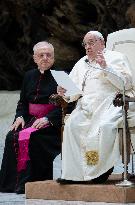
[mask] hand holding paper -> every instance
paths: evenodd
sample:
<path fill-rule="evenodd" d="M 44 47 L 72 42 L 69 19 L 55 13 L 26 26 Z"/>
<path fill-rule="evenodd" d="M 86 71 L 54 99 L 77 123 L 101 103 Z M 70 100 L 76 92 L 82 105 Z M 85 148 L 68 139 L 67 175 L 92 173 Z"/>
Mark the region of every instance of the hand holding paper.
<path fill-rule="evenodd" d="M 65 94 L 67 90 L 64 88 L 60 86 L 57 86 L 57 91 L 58 95 L 63 96 L 65 96 Z"/>
<path fill-rule="evenodd" d="M 51 72 L 58 85 L 65 89 L 66 90 L 65 95 L 67 97 L 71 96 L 80 95 L 82 94 L 82 92 L 75 84 L 70 78 L 68 75 L 68 74 L 63 71 L 59 71 L 51 70 Z"/>

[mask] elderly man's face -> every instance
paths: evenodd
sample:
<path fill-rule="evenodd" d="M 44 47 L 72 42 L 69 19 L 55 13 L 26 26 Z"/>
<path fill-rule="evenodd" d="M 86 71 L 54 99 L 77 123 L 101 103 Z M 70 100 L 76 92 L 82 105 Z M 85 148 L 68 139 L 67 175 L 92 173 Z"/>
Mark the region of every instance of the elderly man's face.
<path fill-rule="evenodd" d="M 33 56 L 34 60 L 34 61 L 38 66 L 38 68 L 42 71 L 48 70 L 54 63 L 54 51 L 51 47 L 47 46 L 43 48 L 38 48 L 35 52 Z"/>
<path fill-rule="evenodd" d="M 103 51 L 104 47 L 104 41 L 103 41 L 94 35 L 93 35 L 89 33 L 87 33 L 84 38 L 83 42 L 84 48 L 85 46 L 86 53 L 88 57 L 88 58 L 92 59 L 96 58 L 96 57 L 98 53 Z"/>

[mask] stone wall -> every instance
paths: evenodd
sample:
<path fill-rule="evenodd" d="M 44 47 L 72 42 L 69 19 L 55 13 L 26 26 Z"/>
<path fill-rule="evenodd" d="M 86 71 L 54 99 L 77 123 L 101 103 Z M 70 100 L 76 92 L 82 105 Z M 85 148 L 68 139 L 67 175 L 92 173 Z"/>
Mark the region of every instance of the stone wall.
<path fill-rule="evenodd" d="M 1 165 L 2 156 L 4 147 L 5 139 L 6 135 L 9 130 L 14 118 L 16 107 L 19 96 L 19 91 L 14 91 L 10 92 L 6 91 L 1 91 L 0 94 L 0 163 Z"/>
<path fill-rule="evenodd" d="M 128 22 L 125 15 L 128 7 L 134 0 L 78 0 L 75 1 L 71 0 L 21 0 L 1 0 L 0 9 L 0 81 L 0 90 L 4 89 L 9 90 L 16 90 L 20 89 L 23 76 L 25 72 L 35 66 L 32 59 L 32 46 L 39 41 L 46 40 L 54 44 L 55 50 L 55 61 L 57 69 L 65 69 L 69 71 L 71 70 L 75 62 L 85 53 L 81 45 L 82 39 L 85 33 L 90 30 L 98 30 L 103 33 L 103 34 L 106 39 L 107 34 L 114 31 L 129 27 L 131 22 Z"/>

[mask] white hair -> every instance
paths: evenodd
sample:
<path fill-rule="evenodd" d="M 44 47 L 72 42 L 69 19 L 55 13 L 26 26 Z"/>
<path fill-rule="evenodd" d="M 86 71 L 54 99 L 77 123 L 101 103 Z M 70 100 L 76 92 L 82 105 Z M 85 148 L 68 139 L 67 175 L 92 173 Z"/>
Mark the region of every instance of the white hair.
<path fill-rule="evenodd" d="M 52 49 L 54 53 L 54 48 L 52 44 L 47 42 L 48 41 L 40 41 L 42 42 L 38 42 L 38 43 L 34 45 L 33 50 L 34 53 L 39 49 L 45 48 L 49 46 L 51 49 L 52 47 Z"/>
<path fill-rule="evenodd" d="M 104 38 L 102 34 L 98 31 L 89 31 L 88 33 L 93 35 L 101 39 L 102 40 L 104 40 Z"/>

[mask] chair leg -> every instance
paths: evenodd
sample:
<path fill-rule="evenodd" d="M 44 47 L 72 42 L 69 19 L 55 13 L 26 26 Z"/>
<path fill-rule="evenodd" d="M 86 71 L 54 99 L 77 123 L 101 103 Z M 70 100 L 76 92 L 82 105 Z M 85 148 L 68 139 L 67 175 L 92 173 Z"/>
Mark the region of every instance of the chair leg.
<path fill-rule="evenodd" d="M 123 140 L 123 129 L 119 129 L 119 133 L 120 143 L 120 152 L 122 156 L 122 163 L 124 163 L 124 152 L 123 147 L 124 149 Z M 127 163 L 131 162 L 130 161 L 130 155 L 131 151 L 130 146 L 131 148 L 130 143 L 130 135 L 128 135 L 127 138 Z"/>
<path fill-rule="evenodd" d="M 131 175 L 134 175 L 135 174 L 134 171 L 134 153 L 132 153 L 131 156 L 132 169 Z"/>
<path fill-rule="evenodd" d="M 132 151 L 131 156 L 131 177 L 134 177 L 135 176 L 134 163 L 134 156 L 135 152 L 132 141 L 131 142 L 131 147 Z"/>
<path fill-rule="evenodd" d="M 123 166 L 124 164 L 124 149 L 123 145 L 124 147 L 123 142 L 123 129 L 120 128 L 119 131 L 119 138 L 120 148 L 120 152 L 122 160 Z M 124 180 L 124 171 L 122 174 L 122 180 Z M 128 163 L 130 161 L 128 156 Z M 127 174 L 128 176 L 130 175 L 128 174 Z"/>

